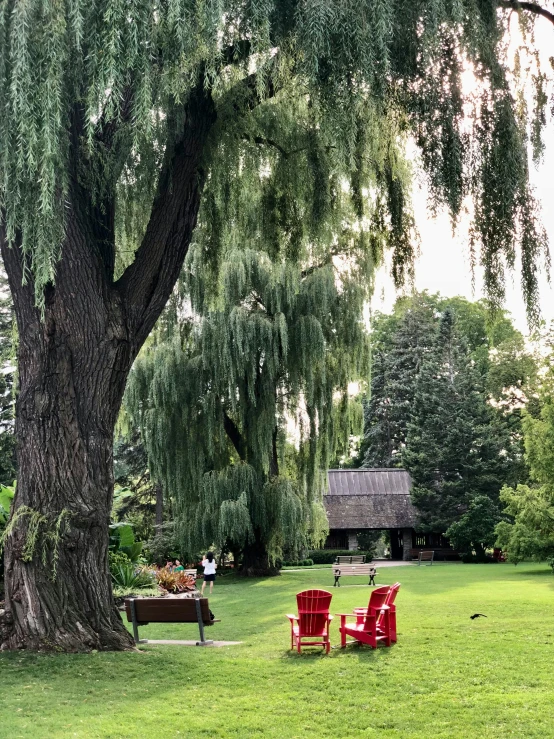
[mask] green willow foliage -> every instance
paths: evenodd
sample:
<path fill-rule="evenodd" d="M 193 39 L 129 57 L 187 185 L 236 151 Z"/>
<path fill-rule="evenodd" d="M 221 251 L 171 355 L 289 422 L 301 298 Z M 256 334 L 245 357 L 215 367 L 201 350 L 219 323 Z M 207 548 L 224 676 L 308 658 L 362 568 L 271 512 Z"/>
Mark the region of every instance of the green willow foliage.
<path fill-rule="evenodd" d="M 547 101 L 543 72 L 537 76 L 535 103 L 529 116 L 522 114 L 509 88 L 504 38 L 509 15 L 492 0 L 375 0 L 371 2 L 320 0 L 114 0 L 0 0 L 0 208 L 10 242 L 20 238 L 34 277 L 38 304 L 43 303 L 44 286 L 55 278 L 55 265 L 64 241 L 65 202 L 77 183 L 100 206 L 117 191 L 116 212 L 120 269 L 130 260 L 147 220 L 164 153 L 175 139 L 190 92 L 200 85 L 212 92 L 219 119 L 205 163 L 212 189 L 202 208 L 201 232 L 213 261 L 223 241 L 258 236 L 293 255 L 327 246 L 335 204 L 348 180 L 348 195 L 374 251 L 388 243 L 394 248 L 394 273 L 401 281 L 412 260 L 412 223 L 407 202 L 402 151 L 407 134 L 415 135 L 430 180 L 433 205 L 447 204 L 455 222 L 466 194 L 474 201 L 473 245 L 485 267 L 487 287 L 496 302 L 503 297 L 503 266 L 513 264 L 517 247 L 522 248 L 523 284 L 531 318 L 536 317 L 536 260 L 546 244 L 528 182 L 527 143 L 530 134 L 537 157 Z M 462 91 L 461 70 L 470 64 L 481 86 L 471 101 Z M 237 171 L 249 171 L 249 189 L 237 193 Z M 252 113 L 252 89 L 262 103 Z M 245 199 L 261 206 L 241 211 Z"/>
<path fill-rule="evenodd" d="M 363 320 L 363 304 L 368 292 L 355 271 L 324 264 L 305 271 L 287 259 L 272 261 L 265 252 L 233 248 L 223 261 L 217 289 L 208 304 L 201 261 L 203 250 L 198 243 L 189 256 L 186 278 L 192 298 L 195 320 L 182 320 L 183 304 L 176 305 L 177 322 L 166 315 L 167 333 L 159 329 L 155 343 L 139 357 L 130 378 L 126 401 L 143 429 L 153 474 L 163 481 L 166 494 L 172 497 L 188 551 L 216 543 L 239 553 L 250 543 L 273 556 L 285 547 L 296 550 L 321 537 L 326 525 L 321 496 L 327 464 L 349 427 L 348 383 L 367 373 L 369 351 Z M 294 442 L 287 441 L 287 428 L 294 421 L 296 428 Z"/>

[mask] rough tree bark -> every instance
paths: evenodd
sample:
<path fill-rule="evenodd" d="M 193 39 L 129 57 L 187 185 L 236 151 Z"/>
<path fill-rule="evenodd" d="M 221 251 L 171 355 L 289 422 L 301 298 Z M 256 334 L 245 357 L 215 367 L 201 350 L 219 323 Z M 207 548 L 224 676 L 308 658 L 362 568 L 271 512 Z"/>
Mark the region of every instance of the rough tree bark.
<path fill-rule="evenodd" d="M 249 542 L 244 548 L 242 554 L 242 562 L 238 574 L 245 577 L 268 576 L 275 576 L 280 575 L 279 569 L 273 564 L 271 564 L 267 548 L 258 528 L 255 532 L 255 538 L 253 542 Z"/>
<path fill-rule="evenodd" d="M 12 513 L 12 529 L 5 546 L 5 612 L 0 614 L 0 641 L 4 649 L 20 648 L 83 651 L 94 649 L 133 649 L 133 642 L 114 605 L 108 566 L 108 530 L 113 492 L 112 448 L 114 428 L 128 374 L 136 355 L 161 312 L 179 275 L 196 223 L 203 178 L 201 163 L 207 139 L 216 117 L 211 97 L 199 87 L 184 113 L 181 137 L 168 149 L 146 234 L 134 261 L 117 282 L 113 280 L 114 248 L 113 218 L 115 199 L 97 208 L 78 183 L 80 111 L 74 117 L 70 198 L 66 235 L 54 285 L 46 289 L 44 318 L 37 311 L 32 283 L 23 284 L 24 258 L 16 245 L 10 249 L 0 231 L 0 243 L 14 301 L 19 333 L 19 393 L 16 409 L 16 433 L 18 445 L 18 485 Z"/>
<path fill-rule="evenodd" d="M 255 528 L 255 540 L 250 542 L 241 550 L 241 564 L 237 571 L 239 575 L 247 577 L 258 576 L 275 576 L 280 574 L 280 570 L 275 565 L 271 564 L 266 544 L 259 528 Z M 248 461 L 248 444 L 235 423 L 224 410 L 223 414 L 224 428 L 226 433 L 242 461 Z M 278 430 L 276 426 L 272 435 L 272 455 L 270 461 L 270 477 L 275 477 L 279 475 L 277 442 Z"/>
<path fill-rule="evenodd" d="M 161 534 L 163 523 L 163 489 L 160 483 L 158 481 L 155 485 L 156 500 L 155 503 L 155 524 L 156 534 L 159 535 Z"/>
<path fill-rule="evenodd" d="M 257 576 L 275 576 L 280 575 L 280 570 L 270 560 L 266 545 L 259 529 L 255 529 L 255 537 L 254 541 L 249 543 L 243 550 L 242 563 L 239 574 L 246 577 Z M 270 462 L 269 474 L 270 478 L 275 478 L 279 476 L 279 465 L 277 444 L 278 430 L 276 426 L 272 435 L 272 451 Z"/>

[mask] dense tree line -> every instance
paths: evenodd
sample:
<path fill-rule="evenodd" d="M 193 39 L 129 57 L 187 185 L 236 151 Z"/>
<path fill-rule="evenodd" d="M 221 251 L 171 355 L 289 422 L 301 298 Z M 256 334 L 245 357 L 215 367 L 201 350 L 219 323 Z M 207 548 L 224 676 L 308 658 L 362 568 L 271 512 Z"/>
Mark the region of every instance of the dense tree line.
<path fill-rule="evenodd" d="M 494 543 L 494 528 L 501 516 L 499 494 L 502 486 L 526 480 L 527 473 L 523 452 L 522 410 L 526 403 L 528 388 L 536 376 L 536 360 L 526 351 L 524 339 L 504 313 L 491 314 L 486 303 L 472 303 L 460 298 L 448 299 L 422 294 L 398 301 L 392 316 L 377 316 L 374 322 L 371 395 L 366 403 L 364 414 L 363 466 L 402 466 L 410 471 L 413 481 L 412 498 L 418 509 L 421 529 L 447 534 L 461 551 L 483 557 L 484 549 Z"/>
<path fill-rule="evenodd" d="M 554 390 L 553 342 L 551 334 L 547 340 L 548 354 L 543 359 L 538 384 L 536 402 L 528 406 L 523 415 L 523 425 L 526 459 L 529 466 L 530 478 L 517 485 L 506 485 L 502 490 L 500 496 L 505 508 L 506 518 L 496 526 L 497 545 L 507 551 L 508 560 L 516 564 L 524 559 L 547 560 L 554 569 Z"/>

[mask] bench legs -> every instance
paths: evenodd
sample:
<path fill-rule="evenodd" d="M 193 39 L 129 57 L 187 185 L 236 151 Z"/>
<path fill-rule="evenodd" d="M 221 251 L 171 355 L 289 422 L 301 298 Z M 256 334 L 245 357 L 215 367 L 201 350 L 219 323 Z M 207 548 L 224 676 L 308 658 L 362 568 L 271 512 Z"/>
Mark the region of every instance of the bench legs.
<path fill-rule="evenodd" d="M 130 603 L 130 607 L 132 620 L 133 632 L 134 639 L 136 644 L 143 643 L 147 643 L 147 640 L 140 640 L 139 638 L 137 618 L 136 617 L 135 600 L 131 598 Z"/>
<path fill-rule="evenodd" d="M 213 644 L 213 640 L 204 640 L 204 627 L 201 610 L 200 599 L 196 598 L 195 600 L 197 616 L 200 634 L 200 641 L 195 643 L 198 646 L 204 646 Z"/>

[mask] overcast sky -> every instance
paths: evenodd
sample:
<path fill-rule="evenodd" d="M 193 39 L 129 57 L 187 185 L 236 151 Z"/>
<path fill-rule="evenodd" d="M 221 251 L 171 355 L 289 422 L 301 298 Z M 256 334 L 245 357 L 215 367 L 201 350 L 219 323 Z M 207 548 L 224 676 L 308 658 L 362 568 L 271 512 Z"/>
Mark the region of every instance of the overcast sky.
<path fill-rule="evenodd" d="M 462 295 L 472 300 L 483 297 L 482 272 L 478 267 L 475 274 L 475 287 L 473 291 L 468 246 L 468 219 L 463 220 L 453 237 L 449 219 L 446 211 L 433 220 L 427 210 L 425 188 L 416 185 L 413 198 L 415 215 L 421 238 L 421 254 L 415 264 L 415 286 L 417 290 L 427 290 L 431 292 L 439 292 L 444 296 Z M 543 161 L 538 168 L 533 168 L 531 176 L 538 198 L 542 205 L 543 220 L 549 239 L 552 254 L 554 255 L 554 126 L 551 121 L 545 134 L 546 149 Z M 518 328 L 524 333 L 528 332 L 524 303 L 522 298 L 519 267 L 512 274 L 507 276 L 506 295 L 506 307 L 511 313 Z M 372 303 L 372 310 L 390 311 L 397 296 L 387 266 L 377 274 L 375 294 Z M 543 318 L 547 321 L 554 320 L 554 291 L 543 275 L 541 281 L 541 310 Z M 549 23 L 538 23 L 536 29 L 538 42 L 546 58 L 554 48 L 554 30 Z"/>

